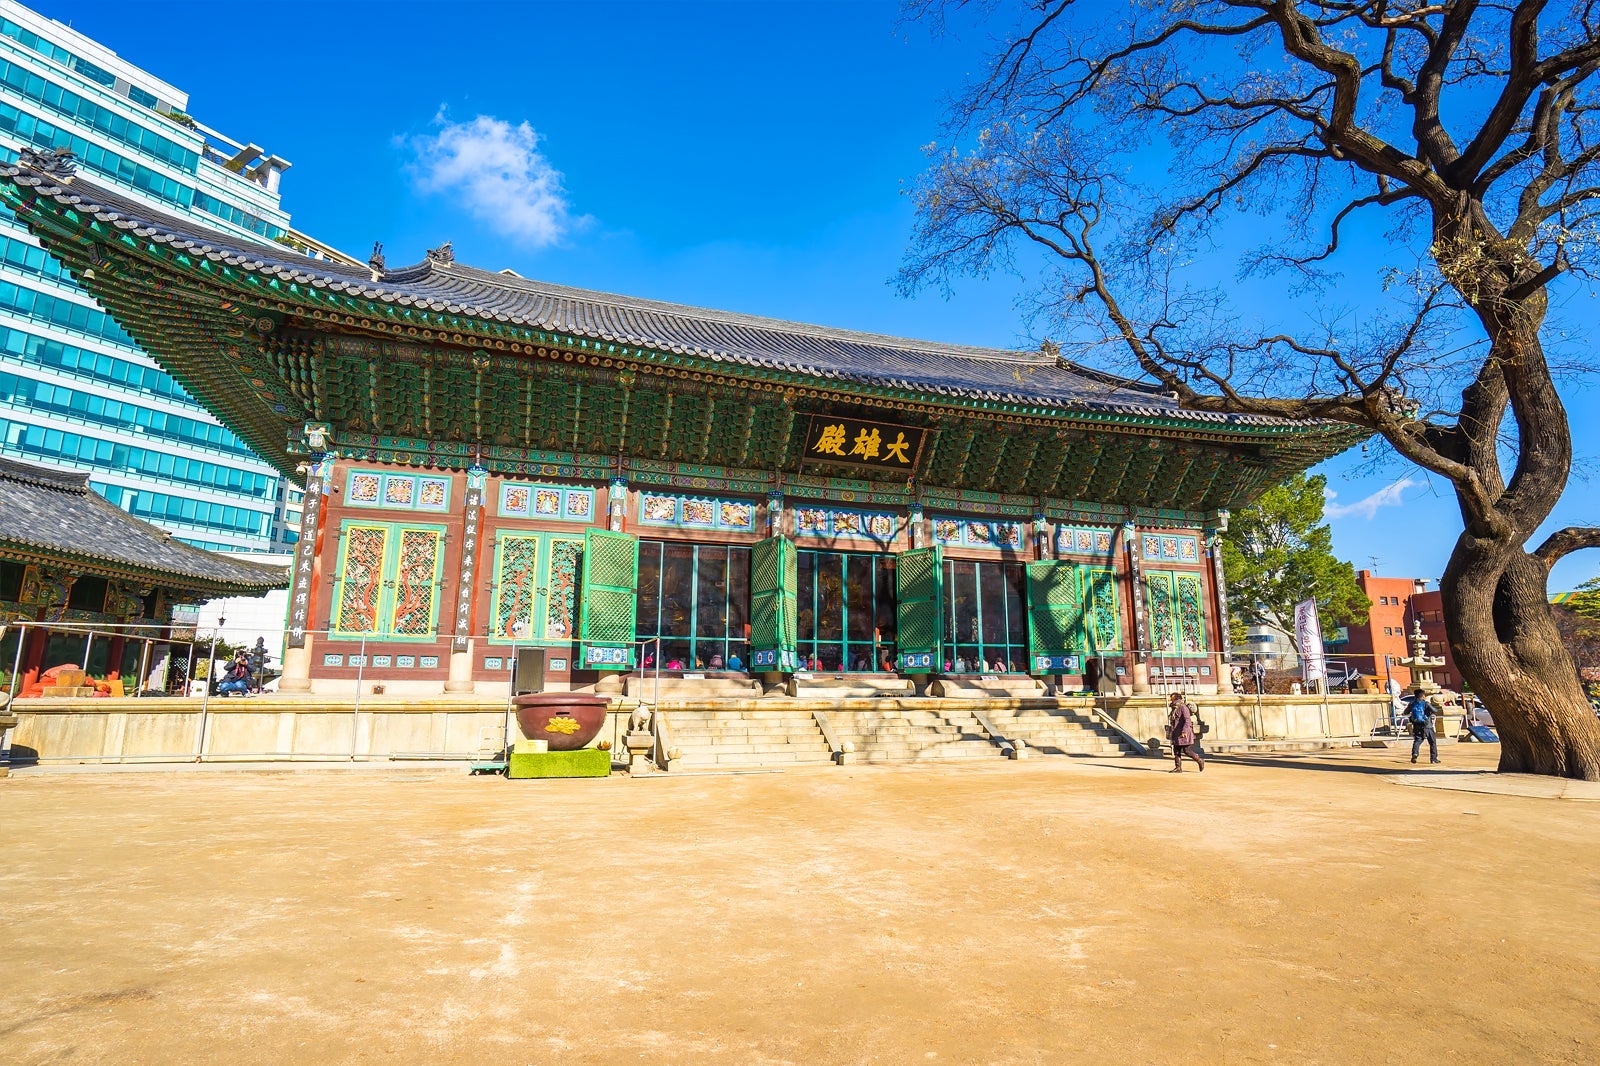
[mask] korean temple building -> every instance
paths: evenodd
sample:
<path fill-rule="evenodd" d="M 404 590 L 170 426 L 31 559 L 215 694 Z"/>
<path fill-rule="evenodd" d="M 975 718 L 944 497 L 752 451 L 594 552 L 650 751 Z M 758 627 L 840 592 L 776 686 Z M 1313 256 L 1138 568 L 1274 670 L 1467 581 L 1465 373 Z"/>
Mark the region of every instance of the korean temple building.
<path fill-rule="evenodd" d="M 51 666 L 80 663 L 96 676 L 111 678 L 129 693 L 167 680 L 166 659 L 175 605 L 222 596 L 256 596 L 288 584 L 285 568 L 197 548 L 116 506 L 90 489 L 90 474 L 37 466 L 0 456 L 0 670 L 6 675 L 0 693 L 37 696 L 41 670 Z M 0 763 L 6 742 L 0 729 Z"/>
<path fill-rule="evenodd" d="M 380 676 L 389 693 L 504 692 L 512 646 L 543 648 L 546 686 L 612 689 L 619 674 L 760 676 L 774 686 L 795 672 L 928 678 L 1007 674 L 1078 689 L 1111 679 L 1137 693 L 1176 675 L 1203 691 L 1225 683 L 1226 591 L 1216 539 L 1229 511 L 1362 437 L 1353 427 L 1184 410 L 1151 386 L 1078 367 L 1051 350 L 1007 351 L 907 340 L 566 288 L 456 263 L 448 243 L 413 266 L 354 268 L 243 239 L 135 202 L 76 172 L 70 157 L 30 154 L 0 170 L 0 199 L 188 391 L 284 474 L 307 479 L 304 531 L 295 559 L 282 691 L 345 692 Z"/>

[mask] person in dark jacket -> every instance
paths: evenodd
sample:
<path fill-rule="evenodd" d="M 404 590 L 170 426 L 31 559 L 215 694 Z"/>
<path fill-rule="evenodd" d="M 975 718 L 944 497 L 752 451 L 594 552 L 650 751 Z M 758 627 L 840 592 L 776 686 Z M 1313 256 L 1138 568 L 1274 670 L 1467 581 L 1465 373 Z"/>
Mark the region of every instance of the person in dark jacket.
<path fill-rule="evenodd" d="M 243 696 L 249 695 L 250 679 L 250 671 L 246 654 L 241 651 L 237 655 L 217 689 L 219 695 L 226 696 L 236 693 Z"/>
<path fill-rule="evenodd" d="M 1413 739 L 1411 761 L 1414 765 L 1418 760 L 1420 748 L 1425 738 L 1428 744 L 1431 764 L 1439 764 L 1437 737 L 1433 722 L 1432 709 L 1422 688 L 1418 686 L 1406 707 L 1406 714 L 1411 728 Z"/>
<path fill-rule="evenodd" d="M 1202 773 L 1206 765 L 1196 750 L 1196 730 L 1194 712 L 1182 694 L 1174 693 L 1170 700 L 1169 735 L 1174 751 L 1174 774 L 1183 772 L 1183 759 L 1185 755 L 1194 760 Z"/>

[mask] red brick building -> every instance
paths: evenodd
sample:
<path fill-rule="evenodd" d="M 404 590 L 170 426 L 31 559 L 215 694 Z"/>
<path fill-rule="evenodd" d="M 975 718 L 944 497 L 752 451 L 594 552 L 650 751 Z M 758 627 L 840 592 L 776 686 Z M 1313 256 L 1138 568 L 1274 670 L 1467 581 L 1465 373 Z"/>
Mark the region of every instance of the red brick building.
<path fill-rule="evenodd" d="M 1348 625 L 1348 641 L 1330 648 L 1330 656 L 1344 661 L 1364 674 L 1382 679 L 1391 678 L 1404 685 L 1411 681 L 1409 669 L 1395 664 L 1411 654 L 1406 638 L 1414 617 L 1413 606 L 1418 596 L 1433 596 L 1437 613 L 1437 593 L 1424 593 L 1426 579 L 1403 577 L 1379 577 L 1367 570 L 1358 571 L 1358 585 L 1373 603 L 1366 625 Z M 1448 684 L 1437 677 L 1441 684 Z"/>
<path fill-rule="evenodd" d="M 1445 658 L 1445 666 L 1434 671 L 1434 680 L 1441 686 L 1458 692 L 1463 691 L 1464 682 L 1460 671 L 1454 661 L 1442 612 L 1442 595 L 1439 591 L 1420 592 L 1411 601 L 1412 609 L 1420 620 L 1427 643 L 1427 655 Z"/>

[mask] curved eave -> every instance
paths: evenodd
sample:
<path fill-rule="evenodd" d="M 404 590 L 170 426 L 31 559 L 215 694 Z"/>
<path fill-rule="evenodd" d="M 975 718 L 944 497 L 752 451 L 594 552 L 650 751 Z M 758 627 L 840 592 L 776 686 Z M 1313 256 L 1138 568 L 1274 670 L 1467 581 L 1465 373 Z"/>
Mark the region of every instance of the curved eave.
<path fill-rule="evenodd" d="M 100 242 L 211 301 L 236 299 L 262 309 L 380 335 L 403 330 L 397 340 L 463 346 L 540 346 L 753 382 L 780 383 L 816 401 L 854 403 L 867 399 L 888 399 L 959 413 L 1038 419 L 1068 427 L 1176 433 L 1220 441 L 1269 443 L 1318 459 L 1336 454 L 1369 434 L 1345 423 L 1292 421 L 1111 400 L 1045 401 L 1028 394 L 948 386 L 818 369 L 781 358 L 741 359 L 724 352 L 679 346 L 649 346 L 599 330 L 592 335 L 551 331 L 482 307 L 417 297 L 353 278 L 332 278 L 267 255 L 253 256 L 182 237 L 84 201 L 59 180 L 10 167 L 0 173 L 0 191 L 46 244 L 70 240 L 76 247 L 59 249 L 65 259 L 87 264 Z M 168 369 L 265 457 L 287 473 L 295 467 L 282 436 L 285 424 L 312 416 L 305 410 L 279 410 L 243 389 L 227 390 L 228 383 L 198 380 L 212 355 L 172 351 L 165 338 L 139 337 L 134 339 L 167 357 Z M 400 279 L 434 267 L 428 262 L 384 275 Z M 110 307 L 116 300 L 92 280 L 85 286 Z"/>
<path fill-rule="evenodd" d="M 33 558 L 42 563 L 67 567 L 85 573 L 114 580 L 136 579 L 176 591 L 212 597 L 237 596 L 259 596 L 274 590 L 289 588 L 290 579 L 287 568 L 277 577 L 263 575 L 261 582 L 248 582 L 217 580 L 134 564 L 85 550 L 68 551 L 59 547 L 13 538 L 0 543 L 0 552 Z"/>

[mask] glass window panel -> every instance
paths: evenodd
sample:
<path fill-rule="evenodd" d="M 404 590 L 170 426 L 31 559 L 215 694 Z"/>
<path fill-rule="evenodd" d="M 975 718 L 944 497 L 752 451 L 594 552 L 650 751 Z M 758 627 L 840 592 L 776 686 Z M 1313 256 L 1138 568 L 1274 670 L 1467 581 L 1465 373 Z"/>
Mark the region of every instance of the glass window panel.
<path fill-rule="evenodd" d="M 815 606 L 815 553 L 802 551 L 797 553 L 797 636 L 799 641 L 810 643 L 816 639 Z"/>
<path fill-rule="evenodd" d="M 978 588 L 976 564 L 969 562 L 953 562 L 952 566 L 951 595 L 953 624 L 950 636 L 955 642 L 962 644 L 976 644 L 979 636 L 978 599 Z"/>
<path fill-rule="evenodd" d="M 660 635 L 690 637 L 694 587 L 693 580 L 694 549 L 692 545 L 668 543 L 664 546 L 661 589 Z M 688 652 L 686 644 L 680 658 L 687 658 Z"/>
<path fill-rule="evenodd" d="M 842 556 L 835 553 L 818 553 L 816 558 L 817 574 L 817 640 L 839 640 L 843 635 L 843 617 L 844 601 Z"/>
<path fill-rule="evenodd" d="M 727 567 L 726 548 L 698 547 L 697 602 L 695 628 L 697 637 L 725 637 L 727 633 Z"/>
<path fill-rule="evenodd" d="M 872 642 L 875 617 L 875 590 L 872 557 L 865 555 L 850 555 L 844 557 L 845 569 L 845 604 L 847 612 L 848 640 Z"/>
<path fill-rule="evenodd" d="M 891 559 L 884 557 L 876 560 L 875 572 L 876 584 L 876 623 L 880 644 L 891 648 L 896 642 L 897 624 L 897 596 L 895 586 L 895 570 Z"/>
<path fill-rule="evenodd" d="M 1005 602 L 1005 577 L 1002 564 L 997 562 L 985 562 L 978 565 L 980 600 L 980 638 L 984 648 L 983 656 L 986 662 L 990 659 L 989 649 L 996 646 L 1003 647 L 1008 641 Z"/>
<path fill-rule="evenodd" d="M 750 548 L 731 548 L 729 552 L 728 581 L 728 634 L 738 642 L 740 647 L 747 634 L 749 616 Z M 742 650 L 738 652 L 742 661 L 748 663 L 747 654 Z"/>
<path fill-rule="evenodd" d="M 658 633 L 660 606 L 661 552 L 662 546 L 661 542 L 642 541 L 640 545 L 639 579 L 637 605 L 636 635 L 640 637 L 654 636 Z"/>
<path fill-rule="evenodd" d="M 1006 642 L 1012 646 L 1026 646 L 1027 636 L 1025 613 L 1025 567 L 1019 564 L 1005 564 L 1004 573 L 1006 600 L 1007 637 Z"/>

